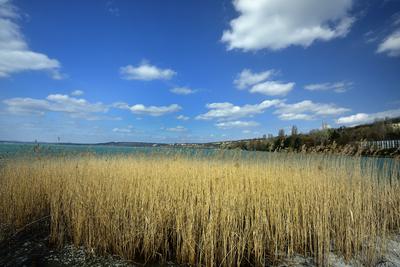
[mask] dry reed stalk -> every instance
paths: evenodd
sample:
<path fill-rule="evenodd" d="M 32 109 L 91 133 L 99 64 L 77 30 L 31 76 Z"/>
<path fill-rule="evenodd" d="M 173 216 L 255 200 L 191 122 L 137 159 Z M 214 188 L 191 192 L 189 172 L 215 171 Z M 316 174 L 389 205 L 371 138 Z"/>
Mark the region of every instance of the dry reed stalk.
<path fill-rule="evenodd" d="M 51 215 L 51 240 L 61 246 L 67 239 L 76 244 L 92 248 L 101 253 L 117 254 L 125 258 L 144 262 L 173 260 L 179 263 L 212 266 L 216 265 L 229 266 L 245 264 L 263 265 L 275 263 L 284 257 L 299 254 L 313 257 L 319 265 L 325 265 L 331 251 L 347 259 L 359 258 L 366 264 L 372 264 L 379 256 L 385 245 L 382 241 L 390 234 L 400 230 L 400 183 L 396 166 L 380 168 L 374 161 L 342 157 L 299 156 L 272 154 L 267 159 L 227 159 L 222 155 L 211 158 L 199 158 L 175 155 L 165 156 L 155 155 L 149 156 L 69 157 L 28 161 L 24 160 L 7 163 L 0 171 L 0 222 L 12 225 L 16 228 L 47 215 Z"/>

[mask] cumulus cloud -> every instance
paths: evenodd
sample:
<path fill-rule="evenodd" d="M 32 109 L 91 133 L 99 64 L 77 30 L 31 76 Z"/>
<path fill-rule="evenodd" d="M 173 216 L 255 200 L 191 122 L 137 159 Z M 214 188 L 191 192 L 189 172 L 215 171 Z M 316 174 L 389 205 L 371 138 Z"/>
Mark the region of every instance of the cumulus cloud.
<path fill-rule="evenodd" d="M 132 129 L 126 128 L 113 128 L 112 131 L 118 133 L 126 134 L 128 133 L 132 133 Z"/>
<path fill-rule="evenodd" d="M 113 102 L 115 103 L 111 104 L 111 107 L 121 109 L 129 109 L 130 107 L 127 103 L 123 102 Z"/>
<path fill-rule="evenodd" d="M 0 77 L 7 77 L 12 74 L 24 71 L 38 71 L 42 70 L 50 72 L 53 79 L 61 79 L 65 76 L 59 72 L 61 66 L 58 60 L 49 58 L 47 55 L 30 50 L 18 24 L 18 20 L 20 17 L 15 6 L 11 4 L 11 2 L 7 0 L 2 0 L 0 3 Z"/>
<path fill-rule="evenodd" d="M 241 128 L 246 128 L 259 126 L 259 123 L 254 121 L 243 121 L 237 120 L 239 121 L 234 121 L 220 122 L 215 124 L 215 126 L 222 129 Z"/>
<path fill-rule="evenodd" d="M 253 73 L 250 69 L 243 69 L 241 73 L 238 74 L 236 79 L 234 81 L 234 85 L 239 89 L 244 89 L 248 87 L 264 81 L 273 75 L 274 71 L 273 70 L 269 70 L 257 73 Z"/>
<path fill-rule="evenodd" d="M 245 69 L 240 73 L 239 73 L 234 81 L 235 86 L 239 89 L 248 89 L 252 93 L 260 93 L 265 95 L 274 96 L 284 96 L 288 94 L 294 87 L 296 83 L 289 82 L 291 83 L 286 83 L 279 81 L 270 80 L 277 72 L 274 70 L 269 70 L 257 73 L 253 73 L 250 69 Z"/>
<path fill-rule="evenodd" d="M 145 61 L 142 62 L 142 63 L 137 66 L 128 65 L 120 68 L 120 72 L 122 76 L 123 79 L 130 80 L 140 80 L 144 81 L 157 80 L 168 80 L 172 78 L 172 77 L 176 75 L 176 72 L 170 69 L 162 69 L 150 64 Z"/>
<path fill-rule="evenodd" d="M 133 133 L 134 131 L 134 129 L 132 125 L 129 125 L 125 128 L 113 128 L 112 131 L 116 133 L 126 134 Z"/>
<path fill-rule="evenodd" d="M 184 87 L 177 87 L 172 89 L 169 91 L 175 94 L 182 95 L 187 95 L 192 94 L 196 92 L 196 90 L 190 88 Z"/>
<path fill-rule="evenodd" d="M 296 83 L 283 83 L 275 81 L 265 81 L 267 82 L 260 83 L 253 86 L 249 91 L 252 93 L 260 93 L 265 95 L 274 96 L 284 96 L 288 94 L 294 87 Z"/>
<path fill-rule="evenodd" d="M 391 34 L 382 41 L 378 47 L 377 52 L 380 53 L 384 53 L 390 56 L 395 57 L 400 56 L 400 30 L 398 30 Z"/>
<path fill-rule="evenodd" d="M 48 101 L 43 99 L 23 98 L 9 98 L 11 99 L 7 99 L 3 100 L 3 102 L 7 107 L 7 112 L 19 114 L 17 113 L 26 114 L 38 114 L 42 115 L 47 111 L 54 111 L 51 105 Z"/>
<path fill-rule="evenodd" d="M 276 50 L 283 49 L 293 45 L 298 45 L 307 47 L 317 40 L 327 41 L 340 37 L 346 36 L 350 29 L 355 19 L 349 14 L 354 0 L 299 0 L 295 1 L 273 0 L 233 0 L 233 6 L 240 15 L 230 22 L 230 29 L 224 31 L 221 40 L 227 44 L 229 50 L 234 49 L 241 49 L 245 51 L 265 49 Z"/>
<path fill-rule="evenodd" d="M 188 129 L 182 126 L 175 126 L 177 127 L 167 128 L 166 129 L 167 131 L 174 132 L 186 132 L 187 130 Z"/>
<path fill-rule="evenodd" d="M 178 120 L 186 121 L 190 119 L 189 117 L 182 115 L 180 115 L 176 117 Z"/>
<path fill-rule="evenodd" d="M 95 103 L 91 103 L 84 99 L 75 98 L 67 95 L 57 94 L 50 94 L 45 99 L 23 98 L 12 98 L 3 100 L 3 102 L 6 106 L 8 112 L 15 114 L 30 114 L 43 115 L 48 112 L 57 112 L 66 113 L 75 118 L 81 118 L 89 120 L 110 119 L 116 119 L 114 118 L 94 115 L 100 113 L 106 113 L 109 108 L 100 102 Z"/>
<path fill-rule="evenodd" d="M 300 102 L 292 104 L 282 103 L 278 104 L 278 109 L 274 113 L 282 120 L 310 120 L 322 117 L 331 116 L 336 116 L 344 113 L 350 111 L 350 109 L 340 107 L 334 104 L 319 103 L 315 103 L 310 100 L 305 100 Z"/>
<path fill-rule="evenodd" d="M 48 112 L 61 112 L 66 113 L 75 118 L 81 118 L 89 120 L 98 120 L 102 119 L 113 120 L 120 120 L 120 118 L 101 116 L 96 116 L 95 114 L 108 112 L 110 107 L 114 108 L 130 110 L 133 114 L 140 114 L 154 116 L 159 116 L 180 111 L 182 108 L 176 104 L 172 104 L 168 106 L 146 106 L 142 104 L 129 105 L 123 102 L 117 102 L 110 105 L 106 105 L 100 102 L 95 103 L 91 103 L 84 99 L 61 94 L 50 94 L 45 99 L 23 98 L 12 98 L 4 100 L 3 102 L 6 106 L 8 112 L 16 114 L 32 114 L 43 115 Z"/>
<path fill-rule="evenodd" d="M 74 96 L 80 96 L 84 94 L 85 93 L 81 90 L 75 90 L 69 95 Z"/>
<path fill-rule="evenodd" d="M 232 105 L 234 104 L 228 102 L 207 104 L 206 106 L 209 110 L 208 112 L 197 116 L 196 119 L 201 120 L 208 120 L 215 119 L 223 121 L 224 120 L 232 120 L 241 118 L 246 117 L 251 117 L 257 114 L 263 113 L 267 109 L 271 107 L 275 106 L 281 103 L 281 100 L 276 99 L 272 100 L 266 100 L 258 104 L 250 105 L 238 106 Z"/>
<path fill-rule="evenodd" d="M 370 123 L 374 121 L 379 119 L 392 118 L 399 117 L 400 115 L 400 109 L 394 109 L 385 111 L 382 112 L 366 114 L 368 113 L 359 113 L 352 115 L 338 118 L 336 121 L 337 124 L 352 125 L 356 125 L 366 123 Z"/>
<path fill-rule="evenodd" d="M 168 106 L 145 106 L 141 104 L 138 104 L 134 105 L 129 108 L 133 113 L 137 114 L 141 114 L 153 116 L 159 116 L 180 111 L 181 107 L 180 106 L 176 104 L 172 104 Z"/>
<path fill-rule="evenodd" d="M 278 115 L 281 120 L 311 120 L 315 118 L 312 116 L 313 115 L 301 113 L 300 114 L 292 113 L 282 113 Z"/>
<path fill-rule="evenodd" d="M 310 84 L 305 86 L 304 89 L 311 91 L 333 91 L 337 93 L 341 93 L 345 92 L 352 87 L 353 83 L 352 82 L 348 82 L 342 81 L 341 82 L 329 83 L 322 83 Z"/>
<path fill-rule="evenodd" d="M 136 104 L 131 106 L 126 103 L 122 102 L 116 102 L 111 105 L 112 107 L 122 109 L 126 109 L 131 111 L 132 113 L 137 114 L 147 115 L 154 116 L 159 116 L 180 111 L 182 109 L 179 105 L 175 104 L 172 104 L 168 106 L 146 106 L 142 104 Z"/>

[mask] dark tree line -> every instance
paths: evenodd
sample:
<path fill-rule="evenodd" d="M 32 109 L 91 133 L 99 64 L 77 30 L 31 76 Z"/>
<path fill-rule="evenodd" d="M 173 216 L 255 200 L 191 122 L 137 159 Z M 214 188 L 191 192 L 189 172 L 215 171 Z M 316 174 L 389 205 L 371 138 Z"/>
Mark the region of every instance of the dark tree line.
<path fill-rule="evenodd" d="M 354 145 L 355 147 L 361 141 L 399 140 L 400 140 L 400 118 L 388 119 L 377 121 L 371 124 L 362 125 L 353 127 L 342 127 L 334 129 L 329 129 L 313 130 L 306 134 L 299 134 L 296 126 L 292 127 L 290 135 L 286 135 L 284 129 L 279 129 L 277 137 L 272 137 L 240 141 L 230 143 L 228 148 L 239 148 L 245 150 L 270 151 L 278 151 L 282 150 L 295 151 L 307 150 L 317 147 L 321 148 L 325 147 L 334 148 Z"/>

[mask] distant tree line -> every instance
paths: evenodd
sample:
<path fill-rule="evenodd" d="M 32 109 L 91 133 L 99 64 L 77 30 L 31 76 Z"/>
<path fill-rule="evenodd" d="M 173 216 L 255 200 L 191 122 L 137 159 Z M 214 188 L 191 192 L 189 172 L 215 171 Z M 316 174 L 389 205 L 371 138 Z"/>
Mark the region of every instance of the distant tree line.
<path fill-rule="evenodd" d="M 293 126 L 289 135 L 286 135 L 284 129 L 280 129 L 277 136 L 273 137 L 271 136 L 255 139 L 232 142 L 228 144 L 227 148 L 237 148 L 245 150 L 270 151 L 279 151 L 283 150 L 290 151 L 311 151 L 316 149 L 321 150 L 339 150 L 344 147 L 355 147 L 359 145 L 360 141 L 400 140 L 400 118 L 388 119 L 376 121 L 374 123 L 352 127 L 341 127 L 336 129 L 325 127 L 322 129 L 313 130 L 306 134 L 299 133 L 297 127 Z"/>

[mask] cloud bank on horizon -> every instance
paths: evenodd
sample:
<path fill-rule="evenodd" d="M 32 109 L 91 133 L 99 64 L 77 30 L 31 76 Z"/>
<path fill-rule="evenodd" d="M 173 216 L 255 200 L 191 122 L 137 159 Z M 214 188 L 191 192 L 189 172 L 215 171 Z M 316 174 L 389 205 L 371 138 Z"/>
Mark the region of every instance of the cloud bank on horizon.
<path fill-rule="evenodd" d="M 213 1 L 202 3 L 176 3 L 173 17 L 167 13 L 164 4 L 129 3 L 122 7 L 116 1 L 111 8 L 107 3 L 83 3 L 80 9 L 66 2 L 45 3 L 49 12 L 43 13 L 40 5 L 27 1 L 0 0 L 0 127 L 0 140 L 37 140 L 52 141 L 56 135 L 73 142 L 98 142 L 109 141 L 202 142 L 216 140 L 253 137 L 268 133 L 276 133 L 280 129 L 296 124 L 302 132 L 320 127 L 322 120 L 334 126 L 351 126 L 389 117 L 400 117 L 400 4 L 393 0 L 382 4 L 362 3 L 351 0 L 301 0 L 297 1 L 267 0 L 232 0 L 231 9 L 224 9 Z M 199 10 L 183 23 L 179 15 L 188 13 L 192 4 Z M 208 17 L 210 24 L 204 24 L 204 14 Z M 93 10 L 88 15 L 84 10 Z M 75 17 L 68 16 L 75 11 Z"/>

